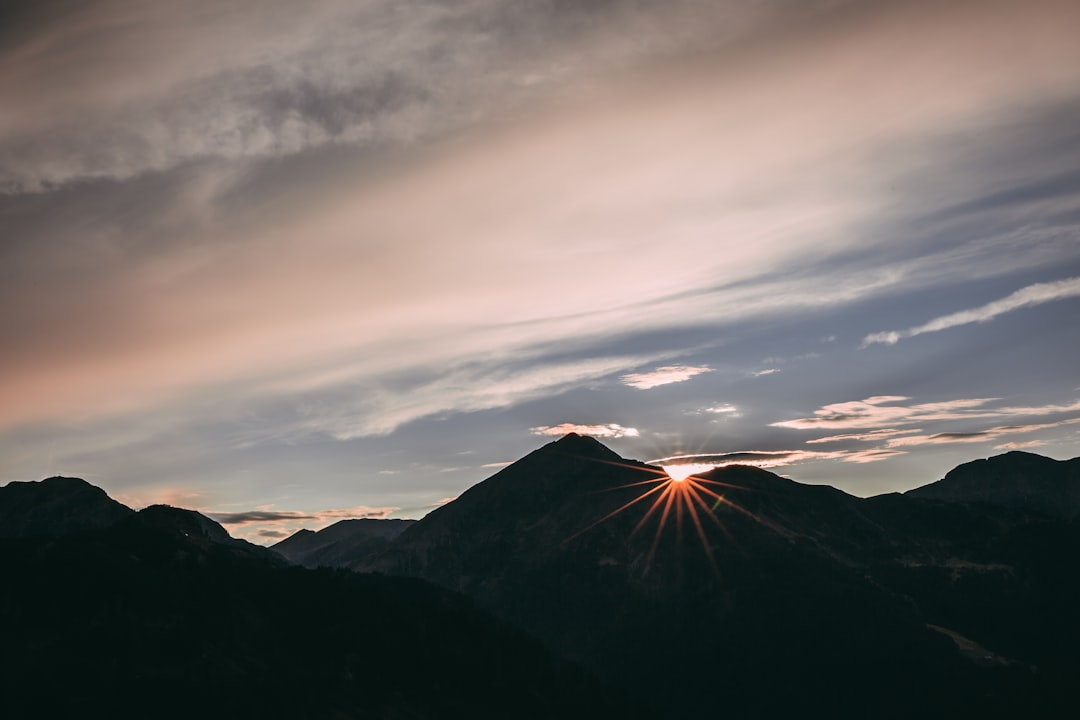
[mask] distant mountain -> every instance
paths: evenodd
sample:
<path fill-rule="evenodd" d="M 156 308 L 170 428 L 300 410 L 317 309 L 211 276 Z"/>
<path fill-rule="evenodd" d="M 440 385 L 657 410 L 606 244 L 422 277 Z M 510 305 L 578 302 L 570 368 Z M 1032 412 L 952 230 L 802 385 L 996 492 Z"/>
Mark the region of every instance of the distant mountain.
<path fill-rule="evenodd" d="M 303 529 L 270 547 L 291 562 L 311 568 L 322 567 L 351 567 L 378 553 L 415 521 L 400 519 L 377 519 L 365 518 L 341 520 L 317 532 Z"/>
<path fill-rule="evenodd" d="M 958 466 L 939 481 L 908 491 L 909 496 L 958 502 L 994 504 L 1043 514 L 1054 517 L 1075 517 L 1080 515 L 1080 458 L 1064 461 L 1060 461 L 1030 453 L 1015 451 L 987 459 L 977 460 Z"/>
<path fill-rule="evenodd" d="M 82 531 L 107 527 L 133 514 L 133 510 L 109 497 L 103 490 L 77 478 L 53 477 L 37 482 L 11 482 L 0 488 L 0 537 L 12 538 L 29 537 L 55 537 Z"/>
<path fill-rule="evenodd" d="M 1066 598 L 1080 606 L 1075 557 L 1068 555 L 1080 536 L 1076 526 L 1054 526 L 1051 532 L 1030 516 L 1012 509 L 984 510 L 901 495 L 864 500 L 829 487 L 802 485 L 753 467 L 726 467 L 701 475 L 693 485 L 668 485 L 660 470 L 622 458 L 591 438 L 569 435 L 526 456 L 408 528 L 380 555 L 362 564 L 365 569 L 424 578 L 467 594 L 484 607 L 541 637 L 550 647 L 677 717 L 729 713 L 734 716 L 787 717 L 812 709 L 821 717 L 936 717 L 1052 714 L 1063 703 L 1061 689 L 1080 679 L 1080 669 L 1057 650 L 1080 639 L 1077 610 L 1062 604 Z M 994 609 L 1006 609 L 1027 617 L 995 617 Z M 1047 672 L 1032 675 L 1036 661 Z M 976 658 L 971 648 L 990 648 Z M 1041 616 L 1041 629 L 1028 620 Z"/>
<path fill-rule="evenodd" d="M 205 551 L 212 547 L 226 549 L 235 554 L 250 556 L 275 565 L 283 564 L 280 555 L 265 547 L 251 543 L 242 539 L 232 538 L 222 525 L 196 511 L 164 505 L 151 505 L 137 512 L 135 516 L 125 521 L 172 537 L 186 546 L 193 546 Z"/>
<path fill-rule="evenodd" d="M 155 505 L 104 528 L 65 536 L 0 539 L 0 638 L 0 716 L 7 718 L 74 717 L 186 717 L 545 718 L 648 717 L 648 712 L 626 703 L 575 666 L 550 656 L 536 641 L 474 607 L 468 599 L 417 580 L 288 567 L 269 550 L 231 539 L 217 524 L 192 511 Z"/>

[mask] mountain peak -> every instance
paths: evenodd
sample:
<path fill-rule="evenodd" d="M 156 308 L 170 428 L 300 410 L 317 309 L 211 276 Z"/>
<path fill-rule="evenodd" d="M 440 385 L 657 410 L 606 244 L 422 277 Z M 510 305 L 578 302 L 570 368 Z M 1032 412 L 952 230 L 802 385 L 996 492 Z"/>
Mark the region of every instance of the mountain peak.
<path fill-rule="evenodd" d="M 571 432 L 561 438 L 538 449 L 535 453 L 555 452 L 587 458 L 620 461 L 621 457 L 594 437 Z"/>
<path fill-rule="evenodd" d="M 909 491 L 905 494 L 916 497 L 960 502 L 996 504 L 1052 516 L 1067 517 L 1080 515 L 1080 457 L 1066 462 L 1024 451 L 1012 451 L 1003 454 L 962 464 L 950 471 L 939 481 Z"/>
<path fill-rule="evenodd" d="M 0 536 L 11 537 L 59 536 L 81 531 L 107 527 L 133 514 L 133 510 L 112 499 L 101 489 L 79 478 L 56 476 L 33 482 L 12 482 L 0 488 Z"/>

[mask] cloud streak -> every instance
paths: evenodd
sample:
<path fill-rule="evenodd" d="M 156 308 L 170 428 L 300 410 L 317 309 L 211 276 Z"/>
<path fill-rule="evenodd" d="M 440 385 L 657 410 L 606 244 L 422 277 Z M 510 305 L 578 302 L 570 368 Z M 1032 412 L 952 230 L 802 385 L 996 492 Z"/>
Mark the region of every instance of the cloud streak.
<path fill-rule="evenodd" d="M 945 432 L 928 435 L 917 435 L 893 438 L 886 442 L 886 447 L 890 448 L 957 443 L 973 443 L 993 441 L 1008 435 L 1029 433 L 1073 424 L 1080 423 L 1080 418 L 1074 418 L 1052 423 L 998 426 L 983 430 L 968 432 Z M 1023 444 L 1019 446 L 1030 446 Z"/>
<path fill-rule="evenodd" d="M 924 324 L 901 331 L 887 331 L 868 335 L 863 339 L 862 347 L 877 344 L 894 345 L 900 340 L 928 333 L 932 333 L 968 324 L 987 322 L 1003 314 L 1020 309 L 1080 296 L 1080 276 L 1063 280 L 1030 285 L 1015 292 L 1006 297 L 979 307 L 938 317 Z"/>
<path fill-rule="evenodd" d="M 693 454 L 672 456 L 648 461 L 650 464 L 663 466 L 687 464 L 720 467 L 735 465 L 746 465 L 767 469 L 785 467 L 808 462 L 827 460 L 839 460 L 845 462 L 862 464 L 883 461 L 906 452 L 887 448 L 878 448 L 869 450 L 812 451 L 804 450 L 745 451 L 711 454 Z"/>
<path fill-rule="evenodd" d="M 599 438 L 612 438 L 637 437 L 641 434 L 638 429 L 631 427 L 625 427 L 615 423 L 603 424 L 588 424 L 562 423 L 554 426 L 541 426 L 530 428 L 530 432 L 535 435 L 559 437 L 571 433 Z"/>
<path fill-rule="evenodd" d="M 312 521 L 319 524 L 346 519 L 385 518 L 401 508 L 396 507 L 377 507 L 358 506 L 352 508 L 323 510 L 310 513 L 295 511 L 257 510 L 234 512 L 205 512 L 209 517 L 224 525 L 245 525 L 255 523 L 279 523 L 285 521 Z"/>
<path fill-rule="evenodd" d="M 979 409 L 995 398 L 974 398 L 910 405 L 898 405 L 909 398 L 902 396 L 875 396 L 860 400 L 826 405 L 815 411 L 813 417 L 775 422 L 770 426 L 804 430 L 854 428 L 885 428 L 890 425 L 947 420 L 998 417 L 1001 413 Z"/>
<path fill-rule="evenodd" d="M 620 381 L 626 385 L 638 389 L 645 390 L 669 384 L 684 382 L 698 375 L 712 371 L 712 368 L 680 365 L 664 366 L 648 372 L 627 374 L 620 377 Z"/>

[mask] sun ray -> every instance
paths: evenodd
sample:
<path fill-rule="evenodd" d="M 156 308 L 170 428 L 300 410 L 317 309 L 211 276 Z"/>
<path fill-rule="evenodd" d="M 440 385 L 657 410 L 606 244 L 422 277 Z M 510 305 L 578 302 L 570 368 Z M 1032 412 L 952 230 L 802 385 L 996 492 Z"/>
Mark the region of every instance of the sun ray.
<path fill-rule="evenodd" d="M 741 554 L 746 555 L 741 546 L 727 527 L 716 517 L 714 512 L 700 496 L 695 493 L 692 498 L 698 502 L 706 513 L 712 520 L 728 540 Z"/>
<path fill-rule="evenodd" d="M 770 521 L 760 517 L 737 503 L 704 487 L 698 487 L 701 491 L 711 496 L 721 503 L 728 506 L 745 515 L 755 521 L 778 532 L 783 533 L 783 529 Z"/>
<path fill-rule="evenodd" d="M 660 538 L 670 512 L 671 506 L 676 494 L 669 488 L 668 498 L 659 521 L 653 541 L 646 559 L 646 572 L 650 568 L 658 546 Z"/>
<path fill-rule="evenodd" d="M 634 505 L 642 501 L 650 495 L 663 490 L 665 486 L 661 485 L 656 487 L 628 502 L 599 519 L 595 521 L 580 531 L 568 538 L 565 542 L 569 542 L 601 523 Z"/>
<path fill-rule="evenodd" d="M 656 511 L 660 506 L 670 495 L 672 491 L 670 484 L 664 485 L 664 492 L 656 498 L 650 508 L 642 518 L 638 522 L 630 534 L 631 539 L 643 527 L 648 520 Z"/>
<path fill-rule="evenodd" d="M 710 565 L 715 574 L 719 576 L 719 570 L 710 544 L 705 533 L 704 528 L 693 504 L 693 500 L 701 500 L 693 493 L 687 490 L 688 499 L 687 504 L 694 525 Z M 724 527 L 721 524 L 721 529 L 725 531 L 725 535 L 729 535 Z"/>
<path fill-rule="evenodd" d="M 704 477 L 674 466 L 655 467 L 643 464 L 584 458 L 589 460 L 650 474 L 654 477 L 594 491 L 594 494 L 632 488 L 648 488 L 639 495 L 593 522 L 563 542 L 568 543 L 598 525 L 652 497 L 645 511 L 635 524 L 628 537 L 633 538 L 655 519 L 656 524 L 645 560 L 644 572 L 648 573 L 656 556 L 666 528 L 673 515 L 677 547 L 682 548 L 687 515 L 693 527 L 693 534 L 700 541 L 708 563 L 718 579 L 720 575 L 717 557 L 705 526 L 703 515 L 720 531 L 735 551 L 744 556 L 746 552 L 717 513 L 719 507 L 726 506 L 768 528 L 784 534 L 782 528 L 726 497 L 716 490 L 733 490 L 753 492 L 753 488 Z"/>
<path fill-rule="evenodd" d="M 657 483 L 664 483 L 669 480 L 666 478 L 657 478 L 637 482 L 629 483 L 623 485 L 615 486 L 594 491 L 594 494 L 616 491 L 616 490 L 640 486 Z"/>

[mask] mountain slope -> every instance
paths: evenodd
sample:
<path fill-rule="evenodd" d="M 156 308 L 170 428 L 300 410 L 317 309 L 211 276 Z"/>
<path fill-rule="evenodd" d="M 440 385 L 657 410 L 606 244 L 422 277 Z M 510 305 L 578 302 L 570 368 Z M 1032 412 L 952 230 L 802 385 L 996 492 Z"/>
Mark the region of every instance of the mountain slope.
<path fill-rule="evenodd" d="M 23 537 L 54 537 L 87 530 L 107 527 L 131 515 L 134 511 L 109 497 L 104 491 L 78 478 L 52 477 L 38 482 L 12 482 L 0 488 L 0 537 L 14 538 Z"/>
<path fill-rule="evenodd" d="M 304 529 L 273 545 L 270 548 L 291 562 L 311 568 L 320 567 L 349 567 L 378 553 L 415 521 L 400 519 L 377 519 L 365 518 L 341 520 L 317 532 Z"/>
<path fill-rule="evenodd" d="M 478 610 L 464 598 L 419 581 L 289 567 L 267 560 L 268 550 L 220 537 L 220 527 L 196 513 L 159 506 L 134 514 L 109 527 L 60 538 L 0 539 L 0 637 L 0 716 L 7 718 L 53 717 L 370 717 L 374 718 L 641 717 L 644 713 L 625 704 L 576 668 L 553 658 L 535 641 Z"/>
<path fill-rule="evenodd" d="M 963 464 L 952 470 L 941 480 L 909 491 L 905 494 L 913 497 L 972 503 L 986 503 L 1039 513 L 1052 517 L 1075 517 L 1080 515 L 1080 457 L 1064 462 L 1030 453 L 1014 451 L 1002 455 Z"/>
<path fill-rule="evenodd" d="M 871 706 L 878 717 L 945 717 L 962 712 L 1015 710 L 1028 681 L 1020 669 L 985 672 L 962 657 L 951 638 L 929 628 L 916 602 L 874 578 L 875 565 L 911 540 L 885 521 L 897 514 L 831 488 L 801 485 L 756 468 L 727 467 L 700 476 L 698 497 L 661 503 L 649 511 L 667 481 L 656 468 L 624 460 L 594 440 L 571 435 L 531 453 L 410 527 L 365 569 L 424 578 L 468 594 L 480 604 L 543 638 L 549 646 L 665 709 L 670 716 L 702 716 L 726 709 L 735 715 L 785 717 L 811 706 L 832 717 L 864 717 Z"/>

